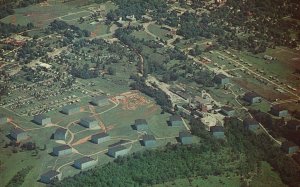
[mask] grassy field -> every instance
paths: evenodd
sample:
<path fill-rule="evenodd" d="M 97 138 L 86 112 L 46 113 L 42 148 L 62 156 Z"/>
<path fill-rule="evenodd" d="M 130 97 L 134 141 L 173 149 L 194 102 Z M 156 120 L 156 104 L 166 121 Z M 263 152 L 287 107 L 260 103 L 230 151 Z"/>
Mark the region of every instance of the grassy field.
<path fill-rule="evenodd" d="M 150 24 L 148 28 L 150 32 L 154 34 L 160 38 L 164 40 L 170 39 L 166 36 L 166 35 L 170 32 L 165 29 L 161 28 L 161 26 L 154 24 Z"/>

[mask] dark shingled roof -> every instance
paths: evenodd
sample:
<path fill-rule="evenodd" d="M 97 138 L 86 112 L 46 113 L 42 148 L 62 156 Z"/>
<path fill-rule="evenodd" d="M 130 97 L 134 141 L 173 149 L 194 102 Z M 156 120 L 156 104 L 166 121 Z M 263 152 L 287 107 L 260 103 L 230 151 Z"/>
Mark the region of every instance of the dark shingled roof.
<path fill-rule="evenodd" d="M 115 152 L 116 152 L 127 149 L 126 147 L 122 145 L 117 145 L 119 146 L 110 147 L 109 150 Z"/>
<path fill-rule="evenodd" d="M 56 151 L 67 150 L 65 149 L 70 149 L 72 148 L 68 145 L 60 145 L 62 146 L 58 146 L 54 148 Z"/>
<path fill-rule="evenodd" d="M 64 110 L 68 110 L 76 108 L 80 108 L 78 107 L 80 106 L 73 104 L 65 106 L 61 109 Z"/>
<path fill-rule="evenodd" d="M 35 116 L 34 115 L 34 119 L 39 119 L 40 120 L 50 118 L 44 114 L 40 114 Z"/>
<path fill-rule="evenodd" d="M 55 134 L 65 134 L 67 131 L 67 129 L 61 128 L 57 128 L 55 132 Z"/>
<path fill-rule="evenodd" d="M 60 172 L 53 170 L 49 170 L 49 171 L 43 174 L 42 175 L 42 176 L 50 179 L 60 174 L 58 173 Z"/>
<path fill-rule="evenodd" d="M 181 131 L 183 132 L 179 132 L 179 137 L 192 137 L 192 134 L 186 131 Z"/>
<path fill-rule="evenodd" d="M 259 124 L 255 119 L 248 117 L 249 118 L 245 118 L 243 121 L 245 124 L 250 125 L 259 125 Z"/>
<path fill-rule="evenodd" d="M 222 109 L 222 110 L 227 111 L 232 111 L 235 110 L 231 107 L 227 106 L 223 106 Z"/>
<path fill-rule="evenodd" d="M 146 124 L 148 124 L 146 120 L 144 119 L 136 119 L 135 121 L 135 125 Z"/>
<path fill-rule="evenodd" d="M 85 121 L 89 123 L 91 122 L 98 121 L 94 118 L 90 117 L 85 117 L 80 119 L 83 121 Z"/>
<path fill-rule="evenodd" d="M 271 107 L 272 110 L 280 112 L 279 111 L 287 110 L 287 109 L 280 105 L 275 105 Z"/>
<path fill-rule="evenodd" d="M 153 135 L 149 135 L 147 134 L 143 136 L 143 141 L 155 140 L 155 137 Z"/>
<path fill-rule="evenodd" d="M 92 139 L 96 138 L 97 139 L 103 138 L 108 136 L 110 135 L 104 132 L 102 132 L 97 134 L 92 135 L 91 139 L 92 137 Z"/>
<path fill-rule="evenodd" d="M 260 97 L 257 93 L 253 92 L 248 92 L 244 94 L 244 98 L 247 99 L 252 99 L 256 97 Z"/>
<path fill-rule="evenodd" d="M 222 74 L 218 74 L 214 77 L 216 78 L 223 79 L 228 78 L 226 75 Z"/>
<path fill-rule="evenodd" d="M 25 131 L 19 128 L 15 128 L 11 130 L 11 133 L 18 134 L 24 133 Z"/>
<path fill-rule="evenodd" d="M 290 147 L 299 146 L 293 142 L 289 141 L 286 141 L 282 143 L 282 147 Z"/>
<path fill-rule="evenodd" d="M 210 131 L 213 132 L 224 132 L 224 127 L 222 126 L 212 126 L 211 128 L 210 126 Z"/>
<path fill-rule="evenodd" d="M 79 163 L 80 164 L 92 161 L 93 161 L 95 160 L 90 157 L 85 156 L 85 157 L 80 158 L 74 161 L 74 163 Z"/>
<path fill-rule="evenodd" d="M 177 115 L 174 115 L 170 116 L 169 120 L 172 122 L 173 121 L 182 121 L 181 117 Z"/>

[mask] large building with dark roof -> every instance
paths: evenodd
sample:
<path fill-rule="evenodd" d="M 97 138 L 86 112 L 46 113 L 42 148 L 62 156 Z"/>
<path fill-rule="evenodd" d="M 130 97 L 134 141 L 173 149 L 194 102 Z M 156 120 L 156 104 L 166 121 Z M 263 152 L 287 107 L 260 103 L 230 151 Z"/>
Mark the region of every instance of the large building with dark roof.
<path fill-rule="evenodd" d="M 108 97 L 105 95 L 100 95 L 102 96 L 97 96 L 92 99 L 91 103 L 96 106 L 101 106 L 99 107 L 104 106 L 111 104 L 110 103 Z"/>
<path fill-rule="evenodd" d="M 248 92 L 244 94 L 243 99 L 247 102 L 251 104 L 257 103 L 261 102 L 261 98 L 262 99 L 257 93 L 253 92 Z"/>
<path fill-rule="evenodd" d="M 67 155 L 72 153 L 72 148 L 68 145 L 62 145 L 60 146 L 54 147 L 53 150 L 53 155 L 60 156 Z"/>
<path fill-rule="evenodd" d="M 193 140 L 193 138 L 192 134 L 186 131 L 181 131 L 183 132 L 179 132 L 179 138 L 180 142 L 184 145 L 188 144 L 192 144 Z"/>
<path fill-rule="evenodd" d="M 40 176 L 40 182 L 47 184 L 49 184 L 57 180 L 61 180 L 62 174 L 59 172 L 54 170 L 50 170 Z"/>
<path fill-rule="evenodd" d="M 243 121 L 244 128 L 253 132 L 256 132 L 260 127 L 259 123 L 254 119 L 252 118 L 245 118 Z"/>
<path fill-rule="evenodd" d="M 274 105 L 276 106 L 272 106 L 271 109 L 270 113 L 275 116 L 280 117 L 284 117 L 288 116 L 288 110 L 283 107 L 279 105 Z"/>
<path fill-rule="evenodd" d="M 120 156 L 123 156 L 129 153 L 129 148 L 126 148 L 126 147 L 122 145 L 117 145 L 119 146 L 109 147 L 108 151 L 108 155 L 112 157 L 116 158 Z"/>
<path fill-rule="evenodd" d="M 77 113 L 81 112 L 80 111 L 80 106 L 74 105 L 76 104 L 70 104 L 72 105 L 68 105 L 62 108 L 61 112 L 67 115 L 71 115 Z"/>
<path fill-rule="evenodd" d="M 230 81 L 228 77 L 226 75 L 222 74 L 218 74 L 213 78 L 215 79 L 213 79 L 216 84 L 220 85 L 224 85 L 229 83 Z"/>
<path fill-rule="evenodd" d="M 148 124 L 146 120 L 144 119 L 136 119 L 134 125 L 134 129 L 137 130 L 147 130 L 148 128 Z"/>
<path fill-rule="evenodd" d="M 181 117 L 177 115 L 173 115 L 169 117 L 169 120 L 170 126 L 175 127 L 179 127 L 183 126 L 183 122 Z"/>
<path fill-rule="evenodd" d="M 286 126 L 287 128 L 287 129 L 295 131 L 299 131 L 300 129 L 300 121 L 296 120 L 292 120 L 288 121 Z"/>
<path fill-rule="evenodd" d="M 224 127 L 222 126 L 214 126 L 210 127 L 210 132 L 212 133 L 213 137 L 217 138 L 218 139 L 224 139 L 225 137 L 224 131 Z"/>
<path fill-rule="evenodd" d="M 65 141 L 67 137 L 67 129 L 63 128 L 57 128 L 53 135 L 53 139 L 56 140 L 61 140 Z"/>
<path fill-rule="evenodd" d="M 222 108 L 221 106 L 221 113 L 225 115 L 226 116 L 231 117 L 235 116 L 235 110 L 231 107 L 227 106 L 223 106 Z"/>
<path fill-rule="evenodd" d="M 152 147 L 156 145 L 156 140 L 154 136 L 153 135 L 149 135 L 147 134 L 143 136 L 142 141 L 142 145 L 146 147 Z"/>
<path fill-rule="evenodd" d="M 10 131 L 10 135 L 14 140 L 18 141 L 22 141 L 27 139 L 28 137 L 27 132 L 19 128 L 15 128 Z"/>
<path fill-rule="evenodd" d="M 87 128 L 94 128 L 99 127 L 99 123 L 95 118 L 89 117 L 84 117 L 86 118 L 81 118 L 80 122 L 80 126 L 81 125 Z"/>
<path fill-rule="evenodd" d="M 41 125 L 46 125 L 51 124 L 51 118 L 43 114 L 41 114 L 34 116 L 33 122 L 34 121 L 36 124 Z"/>
<path fill-rule="evenodd" d="M 97 160 L 94 159 L 90 157 L 85 157 L 87 156 L 80 158 L 74 161 L 74 164 L 73 164 L 75 168 L 83 170 L 86 169 L 88 169 L 96 165 L 97 164 Z"/>
<path fill-rule="evenodd" d="M 111 139 L 109 135 L 110 134 L 108 134 L 104 132 L 100 132 L 102 133 L 95 134 L 91 136 L 91 142 L 95 143 L 96 144 L 100 144 L 104 142 L 109 141 Z"/>
<path fill-rule="evenodd" d="M 296 143 L 289 141 L 285 141 L 287 142 L 283 142 L 281 146 L 282 150 L 287 154 L 292 154 L 298 152 L 299 148 L 299 146 L 295 144 Z"/>

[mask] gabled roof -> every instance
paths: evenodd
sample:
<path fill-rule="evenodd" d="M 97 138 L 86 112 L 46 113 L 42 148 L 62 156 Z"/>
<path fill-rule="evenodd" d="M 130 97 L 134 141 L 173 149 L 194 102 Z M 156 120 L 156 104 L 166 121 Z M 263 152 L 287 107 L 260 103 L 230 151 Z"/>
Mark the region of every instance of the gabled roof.
<path fill-rule="evenodd" d="M 287 110 L 287 109 L 280 105 L 275 105 L 271 107 L 271 110 L 279 112 L 280 111 L 282 111 Z"/>
<path fill-rule="evenodd" d="M 252 99 L 258 97 L 260 97 L 257 93 L 253 92 L 248 92 L 244 94 L 244 98 L 247 99 Z"/>
<path fill-rule="evenodd" d="M 282 143 L 282 147 L 292 147 L 299 146 L 293 142 L 290 141 L 286 141 Z"/>
<path fill-rule="evenodd" d="M 222 126 L 212 126 L 211 128 L 210 126 L 210 131 L 213 132 L 224 132 L 224 127 Z"/>
<path fill-rule="evenodd" d="M 143 141 L 146 141 L 155 140 L 155 137 L 153 135 L 149 135 L 147 134 L 143 136 Z"/>
<path fill-rule="evenodd" d="M 229 111 L 233 111 L 235 110 L 231 107 L 227 106 L 223 106 L 222 108 L 221 106 L 221 109 L 228 112 Z"/>
<path fill-rule="evenodd" d="M 174 115 L 170 116 L 169 120 L 172 122 L 173 121 L 182 121 L 181 117 L 177 115 Z"/>
<path fill-rule="evenodd" d="M 84 121 L 90 123 L 91 122 L 98 121 L 94 118 L 90 117 L 85 117 L 80 119 L 82 120 L 80 121 Z"/>
<path fill-rule="evenodd" d="M 136 119 L 135 121 L 135 125 L 148 124 L 146 120 L 144 119 Z"/>
<path fill-rule="evenodd" d="M 192 134 L 186 131 L 181 131 L 183 132 L 179 132 L 179 136 L 180 138 L 187 137 L 192 137 Z"/>
<path fill-rule="evenodd" d="M 70 149 L 72 148 L 68 145 L 62 145 L 60 146 L 54 147 L 54 148 L 56 151 L 60 151 L 68 149 Z"/>
<path fill-rule="evenodd" d="M 49 170 L 49 171 L 41 175 L 41 177 L 45 177 L 51 179 L 54 177 L 55 177 L 60 174 L 58 171 L 53 170 Z"/>
<path fill-rule="evenodd" d="M 44 114 L 41 114 L 34 116 L 34 119 L 39 120 L 41 120 L 49 118 L 49 117 Z"/>
<path fill-rule="evenodd" d="M 93 139 L 98 139 L 103 138 L 108 136 L 110 135 L 104 132 L 103 132 L 96 134 L 92 135 L 91 139 L 92 138 Z"/>
<path fill-rule="evenodd" d="M 15 128 L 11 130 L 11 133 L 18 134 L 25 133 L 25 131 L 19 128 Z"/>
<path fill-rule="evenodd" d="M 259 125 L 259 124 L 255 119 L 248 117 L 249 118 L 245 118 L 243 121 L 244 124 L 249 125 Z"/>
<path fill-rule="evenodd" d="M 74 163 L 82 164 L 87 162 L 94 161 L 95 161 L 93 158 L 85 156 L 85 157 L 80 158 L 74 161 Z"/>
<path fill-rule="evenodd" d="M 66 134 L 67 130 L 68 129 L 61 128 L 57 128 L 55 132 L 55 134 Z"/>
<path fill-rule="evenodd" d="M 126 147 L 122 145 L 117 145 L 119 146 L 110 147 L 109 150 L 113 152 L 116 152 L 121 151 L 127 149 Z"/>
<path fill-rule="evenodd" d="M 222 74 L 217 74 L 215 77 L 215 78 L 220 79 L 224 79 L 229 78 L 227 76 L 221 73 Z"/>
<path fill-rule="evenodd" d="M 61 109 L 64 110 L 69 110 L 77 108 L 79 108 L 79 106 L 74 104 L 72 104 L 70 105 L 65 106 Z"/>

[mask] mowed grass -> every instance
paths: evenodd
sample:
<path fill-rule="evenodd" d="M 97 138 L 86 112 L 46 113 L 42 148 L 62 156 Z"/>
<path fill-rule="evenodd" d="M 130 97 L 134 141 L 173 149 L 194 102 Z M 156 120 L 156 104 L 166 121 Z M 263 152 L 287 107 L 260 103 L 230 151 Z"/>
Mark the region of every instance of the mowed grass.
<path fill-rule="evenodd" d="M 131 34 L 134 36 L 139 39 L 149 40 L 153 40 L 156 39 L 144 31 L 135 31 Z"/>
<path fill-rule="evenodd" d="M 161 28 L 161 26 L 154 24 L 150 24 L 148 28 L 150 32 L 162 39 L 165 40 L 170 39 L 167 37 L 166 36 L 169 32 L 168 30 Z"/>

